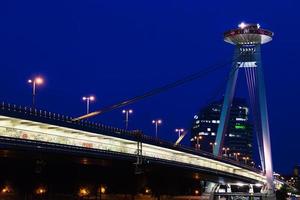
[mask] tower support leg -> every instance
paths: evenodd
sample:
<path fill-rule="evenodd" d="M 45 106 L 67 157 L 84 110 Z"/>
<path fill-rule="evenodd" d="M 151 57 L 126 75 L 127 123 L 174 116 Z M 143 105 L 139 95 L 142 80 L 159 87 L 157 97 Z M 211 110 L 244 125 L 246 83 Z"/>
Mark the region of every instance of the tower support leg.
<path fill-rule="evenodd" d="M 267 180 L 267 183 L 268 193 L 274 193 L 273 174 L 272 158 L 271 153 L 271 146 L 270 135 L 268 118 L 267 105 L 264 79 L 262 66 L 260 54 L 260 45 L 256 46 L 256 51 L 255 55 L 257 64 L 257 69 L 258 91 L 259 107 L 260 115 L 261 127 L 262 131 L 263 147 L 265 163 L 265 172 Z"/>
<path fill-rule="evenodd" d="M 235 90 L 236 82 L 238 75 L 238 70 L 239 64 L 237 61 L 240 54 L 238 46 L 235 50 L 234 60 L 227 84 L 221 113 L 220 120 L 213 150 L 213 154 L 216 156 L 221 156 L 222 154 L 222 147 L 225 134 L 229 120 L 230 113 L 230 109 L 232 102 Z"/>

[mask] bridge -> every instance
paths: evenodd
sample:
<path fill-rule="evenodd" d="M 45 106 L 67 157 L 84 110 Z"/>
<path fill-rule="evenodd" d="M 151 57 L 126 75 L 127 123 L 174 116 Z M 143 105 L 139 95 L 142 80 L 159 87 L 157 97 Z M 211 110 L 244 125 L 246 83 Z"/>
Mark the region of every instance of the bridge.
<path fill-rule="evenodd" d="M 260 170 L 223 157 L 219 157 L 209 153 L 185 147 L 177 146 L 171 143 L 154 138 L 143 134 L 138 131 L 130 131 L 87 121 L 72 121 L 73 118 L 55 113 L 3 103 L 0 105 L 0 143 L 1 149 L 16 149 L 23 150 L 52 152 L 72 154 L 95 155 L 99 157 L 109 157 L 117 159 L 127 159 L 136 164 L 141 164 L 150 162 L 159 163 L 163 165 L 171 165 L 194 170 L 201 173 L 209 174 L 212 176 L 207 179 L 219 182 L 221 180 L 225 183 L 231 182 L 233 184 L 250 184 L 261 186 L 266 183 L 266 178 Z"/>
<path fill-rule="evenodd" d="M 75 152 L 81 150 L 90 151 L 95 153 L 106 154 L 131 158 L 141 157 L 146 160 L 161 162 L 168 164 L 190 167 L 217 174 L 222 174 L 226 177 L 233 177 L 238 180 L 264 184 L 266 180 L 262 172 L 257 169 L 223 157 L 218 157 L 206 152 L 200 151 L 193 150 L 195 149 L 175 146 L 171 143 L 154 138 L 140 133 L 136 131 L 132 131 L 111 127 L 96 123 L 85 121 L 72 121 L 72 117 L 40 110 L 2 103 L 0 110 L 0 128 L 1 144 L 10 147 L 27 147 L 52 149 L 56 151 L 70 150 Z M 141 143 L 141 155 L 139 151 L 138 143 Z"/>
<path fill-rule="evenodd" d="M 172 166 L 206 175 L 202 180 L 207 181 L 205 192 L 214 194 L 219 197 L 231 196 L 233 198 L 241 196 L 274 199 L 274 184 L 270 140 L 265 91 L 260 55 L 260 45 L 272 40 L 273 33 L 263 29 L 257 24 L 244 24 L 237 29 L 226 32 L 224 36 L 226 42 L 236 45 L 235 52 L 224 98 L 214 151 L 210 153 L 182 146 L 148 136 L 141 131 L 137 130 L 130 131 L 93 122 L 87 121 L 87 118 L 133 103 L 141 99 L 163 91 L 197 78 L 203 74 L 196 74 L 136 97 L 100 110 L 75 118 L 30 107 L 24 107 L 3 103 L 0 107 L 0 146 L 2 150 L 25 150 L 30 152 L 39 151 L 70 155 L 92 156 L 98 158 L 106 158 L 135 163 L 135 174 L 143 174 L 144 167 L 149 164 L 154 163 L 164 166 Z M 243 68 L 245 69 L 251 104 L 255 121 L 255 130 L 257 134 L 258 144 L 261 161 L 262 170 L 228 159 L 222 156 L 221 150 L 229 118 L 230 109 L 234 93 L 238 71 Z M 247 191 L 231 193 L 235 185 L 248 185 Z"/>

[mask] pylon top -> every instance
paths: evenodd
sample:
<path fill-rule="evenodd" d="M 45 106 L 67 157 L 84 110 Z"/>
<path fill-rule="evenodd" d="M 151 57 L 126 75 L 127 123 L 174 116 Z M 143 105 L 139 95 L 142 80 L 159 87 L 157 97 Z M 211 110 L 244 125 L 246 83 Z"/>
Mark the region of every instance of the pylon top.
<path fill-rule="evenodd" d="M 240 23 L 237 29 L 230 30 L 224 33 L 224 41 L 235 45 L 248 45 L 263 44 L 271 41 L 274 34 L 271 31 L 260 28 L 260 24 L 252 24 Z"/>

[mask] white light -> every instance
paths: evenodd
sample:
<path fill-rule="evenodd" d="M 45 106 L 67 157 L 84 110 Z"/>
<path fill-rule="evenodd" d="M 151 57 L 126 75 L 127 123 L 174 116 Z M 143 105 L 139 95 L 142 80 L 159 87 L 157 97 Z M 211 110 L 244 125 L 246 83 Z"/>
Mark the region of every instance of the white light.
<path fill-rule="evenodd" d="M 255 186 L 257 187 L 261 187 L 263 185 L 259 183 L 256 183 Z"/>
<path fill-rule="evenodd" d="M 257 24 L 257 28 L 259 29 L 260 28 L 260 24 Z"/>
<path fill-rule="evenodd" d="M 246 184 L 244 184 L 240 182 L 239 182 L 235 185 L 238 185 L 240 187 L 244 186 Z"/>
<path fill-rule="evenodd" d="M 155 124 L 161 124 L 162 122 L 163 121 L 159 119 L 157 120 L 152 120 L 152 123 Z"/>
<path fill-rule="evenodd" d="M 35 83 L 37 84 L 41 84 L 45 81 L 40 77 L 36 77 L 35 79 Z"/>
<path fill-rule="evenodd" d="M 94 102 L 95 98 L 94 96 L 90 96 L 89 98 L 92 102 L 93 100 Z"/>
<path fill-rule="evenodd" d="M 122 110 L 122 113 L 126 113 L 126 110 Z"/>
<path fill-rule="evenodd" d="M 243 22 L 238 25 L 239 28 L 243 29 L 248 25 Z"/>
<path fill-rule="evenodd" d="M 129 113 L 133 113 L 133 110 L 129 110 Z"/>
<path fill-rule="evenodd" d="M 84 97 L 86 96 L 82 97 L 82 100 L 85 100 L 83 101 L 87 100 L 94 101 L 95 99 L 95 97 L 94 96 Z"/>

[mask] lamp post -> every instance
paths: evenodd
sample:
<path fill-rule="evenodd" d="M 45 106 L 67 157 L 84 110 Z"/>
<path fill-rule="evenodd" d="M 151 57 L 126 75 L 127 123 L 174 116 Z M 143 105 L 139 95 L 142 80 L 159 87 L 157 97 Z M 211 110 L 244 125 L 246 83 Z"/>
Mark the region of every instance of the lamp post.
<path fill-rule="evenodd" d="M 154 120 L 152 120 L 152 124 L 156 125 L 155 126 L 155 135 L 157 139 L 158 136 L 158 127 L 162 122 L 162 120 L 158 119 Z"/>
<path fill-rule="evenodd" d="M 238 161 L 238 156 L 240 156 L 240 153 L 238 151 L 237 153 L 233 153 L 233 154 L 235 157 L 236 161 Z"/>
<path fill-rule="evenodd" d="M 215 145 L 217 145 L 216 141 L 215 143 L 211 142 L 210 141 L 210 145 L 212 146 L 212 153 L 214 150 Z"/>
<path fill-rule="evenodd" d="M 128 110 L 123 110 L 122 113 L 125 114 L 125 125 L 127 131 L 128 128 L 129 118 L 129 114 L 132 114 L 133 112 L 134 111 L 130 109 Z"/>
<path fill-rule="evenodd" d="M 95 97 L 93 96 L 85 97 L 85 96 L 81 98 L 83 99 L 81 100 L 86 101 L 86 112 L 88 115 L 89 111 L 90 103 L 91 102 L 95 100 Z"/>
<path fill-rule="evenodd" d="M 184 129 L 182 128 L 176 128 L 175 131 L 176 132 L 178 133 L 178 138 L 180 138 L 182 132 L 184 132 Z"/>
<path fill-rule="evenodd" d="M 251 158 L 247 157 L 243 157 L 243 159 L 246 165 L 247 165 L 247 161 Z"/>
<path fill-rule="evenodd" d="M 43 78 L 39 77 L 34 77 L 36 78 L 30 79 L 29 78 L 28 83 L 32 84 L 32 107 L 35 108 L 35 104 L 37 103 L 35 103 L 36 89 L 37 85 L 39 85 L 43 84 L 44 81 Z"/>
<path fill-rule="evenodd" d="M 224 147 L 221 149 L 224 151 L 224 155 L 227 156 L 228 156 L 227 152 L 231 149 L 227 147 L 228 148 Z"/>
<path fill-rule="evenodd" d="M 190 140 L 192 141 L 196 141 L 195 148 L 195 149 L 200 150 L 200 142 L 198 141 L 202 140 L 202 136 L 193 136 L 195 137 Z"/>

